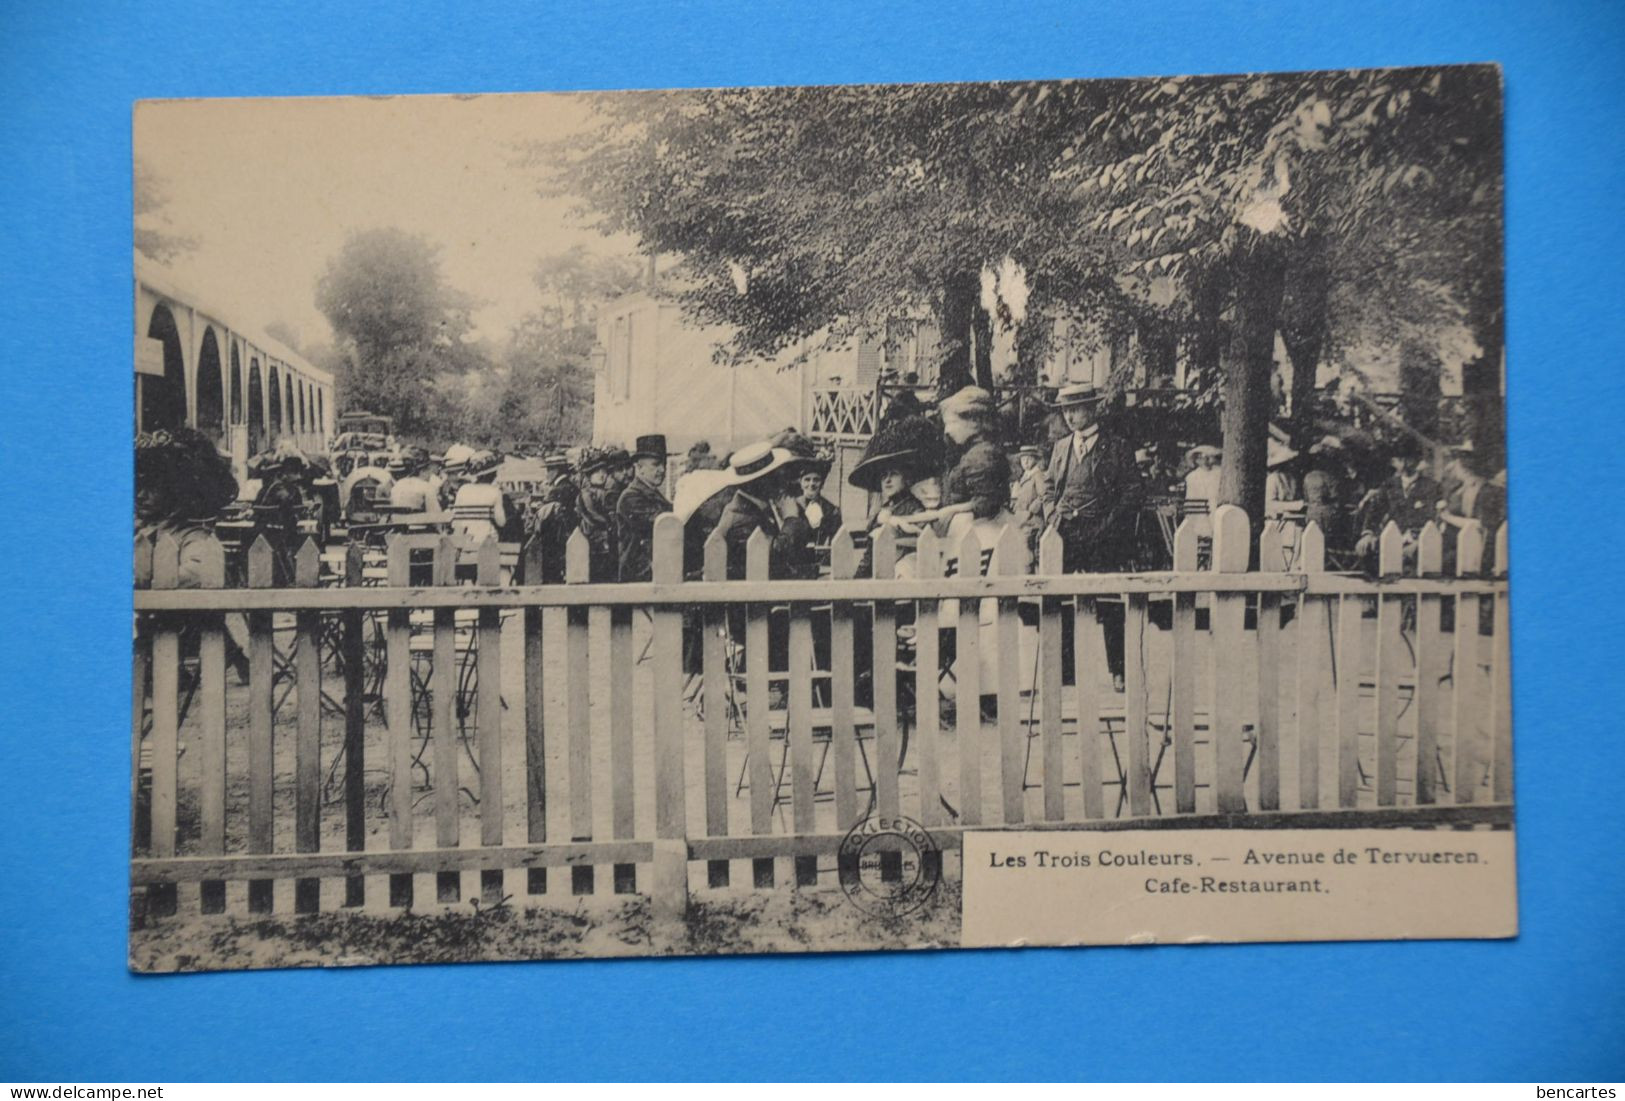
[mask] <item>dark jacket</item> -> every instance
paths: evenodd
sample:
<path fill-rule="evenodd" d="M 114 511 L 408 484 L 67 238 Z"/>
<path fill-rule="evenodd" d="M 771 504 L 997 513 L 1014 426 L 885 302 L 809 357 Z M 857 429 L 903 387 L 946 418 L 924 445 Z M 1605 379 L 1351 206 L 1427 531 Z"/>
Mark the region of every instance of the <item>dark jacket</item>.
<path fill-rule="evenodd" d="M 1379 535 L 1389 521 L 1394 522 L 1402 533 L 1418 531 L 1437 516 L 1437 502 L 1444 499 L 1444 492 L 1437 481 L 1425 473 L 1419 473 L 1409 488 L 1405 487 L 1399 474 L 1394 473 L 1379 489 L 1367 505 L 1361 524 L 1362 531 Z"/>
<path fill-rule="evenodd" d="M 728 547 L 728 579 L 741 580 L 746 577 L 747 542 L 757 530 L 763 531 L 771 541 L 769 560 L 769 579 L 808 579 L 817 577 L 817 564 L 811 550 L 811 530 L 804 516 L 798 514 L 782 519 L 771 506 L 758 501 L 743 491 L 738 491 L 724 509 L 717 526 Z"/>
<path fill-rule="evenodd" d="M 972 502 L 975 519 L 989 519 L 1007 508 L 1010 500 L 1011 476 L 1008 458 L 997 445 L 986 439 L 975 439 L 954 457 L 943 481 L 943 505 Z"/>
<path fill-rule="evenodd" d="M 578 527 L 589 543 L 589 580 L 596 583 L 617 581 L 619 573 L 619 552 L 613 501 L 609 490 L 585 485 L 581 490 L 577 503 Z"/>
<path fill-rule="evenodd" d="M 842 515 L 840 509 L 832 502 L 821 495 L 816 499 L 822 510 L 822 518 L 816 526 L 809 523 L 812 544 L 816 546 L 828 546 L 842 525 Z M 804 517 L 807 502 L 802 502 Z"/>
<path fill-rule="evenodd" d="M 1135 553 L 1135 521 L 1144 488 L 1130 444 L 1101 427 L 1089 452 L 1080 460 L 1075 453 L 1074 437 L 1071 433 L 1055 442 L 1048 466 L 1044 510 L 1047 522 L 1057 526 L 1064 540 L 1067 572 L 1112 572 L 1133 568 Z"/>
<path fill-rule="evenodd" d="M 619 575 L 621 581 L 647 581 L 652 579 L 652 533 L 656 518 L 663 513 L 672 511 L 672 505 L 659 490 L 635 478 L 622 492 L 616 506 L 616 515 L 619 550 Z"/>

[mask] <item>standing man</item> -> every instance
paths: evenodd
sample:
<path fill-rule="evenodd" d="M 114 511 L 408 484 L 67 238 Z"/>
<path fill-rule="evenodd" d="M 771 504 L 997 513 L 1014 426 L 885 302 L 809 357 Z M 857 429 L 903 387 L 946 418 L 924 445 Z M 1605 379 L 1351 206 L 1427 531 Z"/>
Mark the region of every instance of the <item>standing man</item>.
<path fill-rule="evenodd" d="M 1136 542 L 1134 523 L 1141 500 L 1142 486 L 1132 447 L 1101 423 L 1106 394 L 1088 382 L 1062 386 L 1055 403 L 1070 431 L 1054 443 L 1048 467 L 1044 510 L 1047 523 L 1057 527 L 1064 541 L 1063 568 L 1065 572 L 1123 572 L 1133 569 Z M 1097 616 L 1104 632 L 1107 663 L 1116 688 L 1123 685 L 1125 606 L 1118 601 L 1096 601 Z M 1073 668 L 1068 654 L 1063 668 Z"/>
<path fill-rule="evenodd" d="M 648 581 L 652 579 L 652 533 L 656 517 L 673 509 L 661 489 L 666 473 L 667 453 L 665 435 L 645 435 L 637 438 L 631 457 L 633 478 L 620 494 L 616 506 L 620 577 L 621 581 Z"/>
<path fill-rule="evenodd" d="M 562 453 L 555 453 L 546 458 L 545 465 L 551 481 L 544 496 L 534 501 L 525 518 L 526 539 L 538 547 L 541 558 L 541 574 L 537 577 L 526 577 L 525 582 L 530 584 L 563 583 L 567 541 L 578 525 L 577 504 L 578 490 L 571 476 L 570 460 Z M 529 546 L 526 553 L 521 555 L 521 562 L 530 561 Z"/>

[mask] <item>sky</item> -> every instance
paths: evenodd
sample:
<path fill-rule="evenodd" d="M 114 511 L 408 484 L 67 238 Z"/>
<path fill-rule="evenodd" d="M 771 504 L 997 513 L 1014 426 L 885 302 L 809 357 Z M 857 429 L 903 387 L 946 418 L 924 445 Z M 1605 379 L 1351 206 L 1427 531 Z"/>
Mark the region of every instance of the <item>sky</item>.
<path fill-rule="evenodd" d="M 631 240 L 604 238 L 571 215 L 571 200 L 537 194 L 535 169 L 515 165 L 518 145 L 579 132 L 590 120 L 586 96 L 562 94 L 243 99 L 145 101 L 135 107 L 134 153 L 161 181 L 167 202 L 154 226 L 195 239 L 197 248 L 166 265 L 172 281 L 241 327 L 263 329 L 275 320 L 289 323 L 305 347 L 331 341 L 331 330 L 313 302 L 316 281 L 352 231 L 393 225 L 440 245 L 443 274 L 450 285 L 477 298 L 476 335 L 498 340 L 541 300 L 530 275 L 539 257 L 578 245 L 603 253 L 632 252 Z"/>

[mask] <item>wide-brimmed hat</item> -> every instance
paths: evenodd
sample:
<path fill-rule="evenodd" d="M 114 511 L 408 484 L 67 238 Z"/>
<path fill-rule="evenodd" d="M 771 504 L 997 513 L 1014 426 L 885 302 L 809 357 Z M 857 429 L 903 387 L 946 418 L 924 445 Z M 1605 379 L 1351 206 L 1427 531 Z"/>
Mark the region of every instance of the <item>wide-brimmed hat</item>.
<path fill-rule="evenodd" d="M 555 452 L 549 454 L 544 457 L 543 462 L 544 467 L 551 469 L 569 468 L 571 464 L 567 454 L 560 452 Z"/>
<path fill-rule="evenodd" d="M 881 479 L 886 470 L 900 468 L 913 480 L 939 473 L 942 465 L 942 434 L 937 424 L 923 416 L 909 416 L 893 421 L 881 427 L 870 439 L 859 461 L 848 475 L 848 483 L 871 492 L 878 492 Z"/>
<path fill-rule="evenodd" d="M 1039 458 L 1043 455 L 1039 446 L 1028 444 L 1030 445 L 1024 445 L 1016 449 L 1015 454 L 1017 458 L 1028 456 Z"/>
<path fill-rule="evenodd" d="M 1271 437 L 1268 443 L 1266 462 L 1266 467 L 1275 467 L 1291 461 L 1299 455 L 1298 451 Z"/>
<path fill-rule="evenodd" d="M 1188 461 L 1205 458 L 1210 456 L 1217 457 L 1222 457 L 1222 448 L 1212 444 L 1198 444 L 1188 449 L 1185 456 Z"/>
<path fill-rule="evenodd" d="M 1061 409 L 1073 406 L 1099 404 L 1107 398 L 1106 392 L 1089 381 L 1066 384 L 1060 388 L 1052 404 L 1052 408 Z"/>
<path fill-rule="evenodd" d="M 500 464 L 500 459 L 494 452 L 487 450 L 481 450 L 473 454 L 467 462 L 467 472 L 472 476 L 478 476 L 490 472 L 494 472 Z"/>
<path fill-rule="evenodd" d="M 735 451 L 730 457 L 726 470 L 733 485 L 740 486 L 755 482 L 798 461 L 798 456 L 786 448 L 777 447 L 769 440 L 747 445 Z"/>
<path fill-rule="evenodd" d="M 668 458 L 666 438 L 663 434 L 651 434 L 637 437 L 630 458 L 637 459 L 646 458 L 657 459 L 663 462 Z"/>
<path fill-rule="evenodd" d="M 448 468 L 463 467 L 475 453 L 473 448 L 463 444 L 453 444 L 446 449 L 443 458 L 443 464 Z"/>

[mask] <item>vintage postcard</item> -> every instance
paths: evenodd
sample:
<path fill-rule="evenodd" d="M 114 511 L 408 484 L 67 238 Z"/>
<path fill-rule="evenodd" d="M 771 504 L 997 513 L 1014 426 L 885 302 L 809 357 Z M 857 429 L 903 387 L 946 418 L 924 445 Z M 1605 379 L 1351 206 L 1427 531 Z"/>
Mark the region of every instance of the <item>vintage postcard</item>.
<path fill-rule="evenodd" d="M 135 971 L 1006 945 L 1515 936 L 1516 918 L 1504 413 L 1501 73 L 1493 65 L 1120 80 L 425 97 L 141 102 L 134 110 L 135 548 L 130 965 Z"/>

